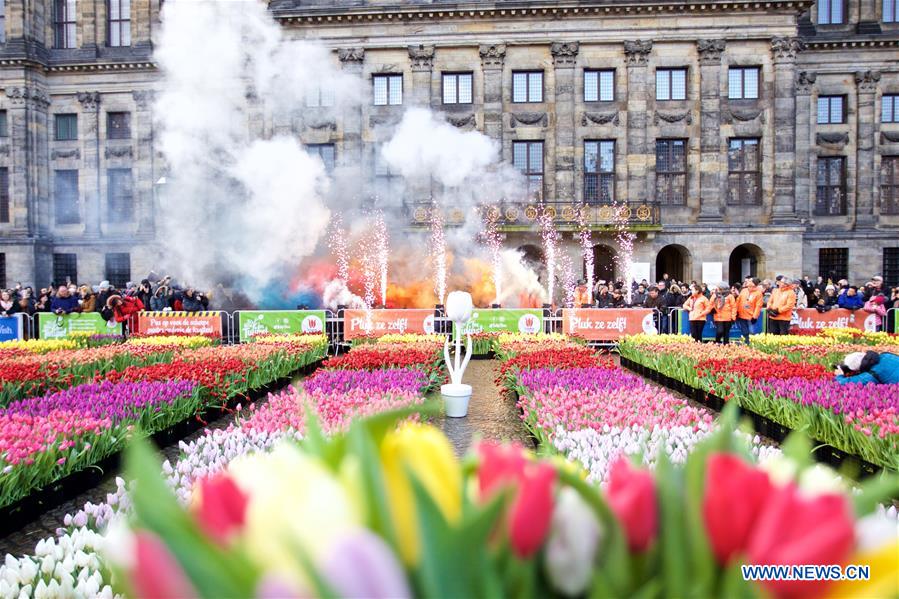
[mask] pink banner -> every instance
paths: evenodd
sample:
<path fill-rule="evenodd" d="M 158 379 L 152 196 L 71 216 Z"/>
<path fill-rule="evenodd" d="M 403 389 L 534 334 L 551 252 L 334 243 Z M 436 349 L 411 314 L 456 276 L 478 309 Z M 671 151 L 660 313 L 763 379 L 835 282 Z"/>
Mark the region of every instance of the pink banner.
<path fill-rule="evenodd" d="M 616 341 L 625 336 L 642 333 L 651 334 L 658 334 L 653 316 L 653 310 L 649 309 L 563 309 L 563 329 L 566 334 L 573 335 L 593 341 Z"/>
<path fill-rule="evenodd" d="M 222 322 L 221 313 L 216 311 L 192 312 L 142 312 L 138 313 L 136 323 L 136 334 L 152 336 L 159 335 L 193 335 L 221 337 L 222 333 Z"/>
<path fill-rule="evenodd" d="M 822 313 L 814 309 L 800 309 L 795 311 L 791 323 L 790 334 L 814 334 L 818 331 L 829 328 L 853 328 L 863 331 L 876 331 L 878 326 L 882 326 L 884 320 L 879 316 L 860 309 L 855 311 L 839 308 L 835 308 Z"/>
<path fill-rule="evenodd" d="M 344 310 L 344 340 L 351 340 L 359 337 L 368 336 L 380 337 L 389 334 L 415 333 L 430 334 L 434 333 L 434 311 L 426 309 L 377 309 L 369 311 L 367 310 Z"/>

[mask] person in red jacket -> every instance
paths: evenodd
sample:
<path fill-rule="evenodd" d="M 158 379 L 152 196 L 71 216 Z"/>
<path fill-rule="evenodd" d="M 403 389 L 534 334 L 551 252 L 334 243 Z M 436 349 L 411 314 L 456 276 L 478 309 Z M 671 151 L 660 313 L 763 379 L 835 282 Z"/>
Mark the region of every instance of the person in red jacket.
<path fill-rule="evenodd" d="M 134 332 L 137 313 L 145 309 L 141 300 L 135 296 L 127 296 L 111 295 L 107 301 L 107 306 L 111 308 L 116 321 L 120 323 L 127 322 L 129 332 Z"/>

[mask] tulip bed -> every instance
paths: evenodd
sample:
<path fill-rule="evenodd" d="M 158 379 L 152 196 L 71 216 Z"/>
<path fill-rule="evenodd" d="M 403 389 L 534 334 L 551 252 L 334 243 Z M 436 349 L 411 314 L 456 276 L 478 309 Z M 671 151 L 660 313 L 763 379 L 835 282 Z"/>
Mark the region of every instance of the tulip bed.
<path fill-rule="evenodd" d="M 0 409 L 0 507 L 8 506 L 39 488 L 99 462 L 120 450 L 135 429 L 145 434 L 164 430 L 214 406 L 223 406 L 231 399 L 248 393 L 321 359 L 328 347 L 325 336 L 307 336 L 284 342 L 254 344 L 250 346 L 210 346 L 182 350 L 172 362 L 128 366 L 121 370 L 109 370 L 96 376 L 98 381 L 15 401 Z M 165 348 L 163 355 L 170 357 L 173 353 L 166 344 L 151 343 L 135 347 Z M 112 347 L 77 350 L 71 353 L 109 351 Z"/>
<path fill-rule="evenodd" d="M 130 366 L 141 366 L 169 362 L 182 351 L 212 345 L 214 340 L 204 337 L 161 337 L 157 338 L 132 338 L 124 343 L 106 343 L 98 345 L 83 345 L 76 341 L 62 340 L 11 342 L 0 344 L 0 408 L 15 399 L 51 392 L 94 380 L 110 372 L 122 370 Z M 90 337 L 80 337 L 84 341 Z"/>
<path fill-rule="evenodd" d="M 766 335 L 752 341 L 752 347 L 740 345 L 719 346 L 648 336 L 634 336 L 623 341 L 619 346 L 621 356 L 679 382 L 740 406 L 788 429 L 804 431 L 813 438 L 873 464 L 899 470 L 899 385 L 841 385 L 834 379 L 833 366 L 849 351 L 875 350 L 896 351 L 889 337 L 873 337 L 880 345 L 850 345 L 834 336 L 788 338 L 780 340 Z"/>
<path fill-rule="evenodd" d="M 505 358 L 500 370 L 500 382 L 517 400 L 525 424 L 546 451 L 555 451 L 584 466 L 593 482 L 605 482 L 611 465 L 619 455 L 642 455 L 645 464 L 654 465 L 662 453 L 676 463 L 683 463 L 693 447 L 713 431 L 713 415 L 708 410 L 691 406 L 688 402 L 649 384 L 641 378 L 618 367 L 608 355 L 602 355 L 578 343 L 557 335 L 549 338 L 508 338 L 500 343 L 496 354 Z M 756 455 L 773 453 L 756 439 L 751 445 Z"/>

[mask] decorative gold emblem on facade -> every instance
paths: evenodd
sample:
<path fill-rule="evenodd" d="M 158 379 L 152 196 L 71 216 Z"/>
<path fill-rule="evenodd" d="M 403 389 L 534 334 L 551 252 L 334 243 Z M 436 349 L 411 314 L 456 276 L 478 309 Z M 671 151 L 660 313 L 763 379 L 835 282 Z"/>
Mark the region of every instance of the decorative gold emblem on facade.
<path fill-rule="evenodd" d="M 650 219 L 651 215 L 651 208 L 644 204 L 638 207 L 637 212 L 637 218 L 641 221 L 646 221 Z"/>
<path fill-rule="evenodd" d="M 533 206 L 528 206 L 525 210 L 525 215 L 528 220 L 536 220 L 538 213 L 537 208 Z"/>

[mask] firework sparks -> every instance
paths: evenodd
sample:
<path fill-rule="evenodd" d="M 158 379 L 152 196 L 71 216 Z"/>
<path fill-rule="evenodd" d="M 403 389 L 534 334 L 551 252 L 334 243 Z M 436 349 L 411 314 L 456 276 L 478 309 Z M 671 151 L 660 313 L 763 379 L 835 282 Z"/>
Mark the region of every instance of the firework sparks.
<path fill-rule="evenodd" d="M 376 216 L 374 231 L 375 239 L 375 249 L 379 279 L 379 288 L 382 306 L 386 306 L 388 282 L 389 240 L 389 236 L 384 218 L 383 213 L 379 211 Z"/>
<path fill-rule="evenodd" d="M 578 220 L 580 228 L 579 236 L 584 264 L 588 294 L 591 305 L 593 298 L 594 270 L 594 254 L 591 230 L 587 224 L 587 213 L 588 207 L 582 204 L 578 212 Z"/>
<path fill-rule="evenodd" d="M 484 215 L 485 227 L 484 237 L 491 253 L 491 258 L 492 276 L 495 292 L 495 298 L 493 303 L 497 304 L 501 303 L 502 291 L 502 237 L 497 228 L 497 216 L 489 211 Z"/>
<path fill-rule="evenodd" d="M 335 257 L 338 270 L 338 277 L 346 283 L 349 279 L 349 263 L 346 232 L 343 226 L 342 215 L 336 214 L 332 219 L 330 234 L 328 238 L 328 245 Z"/>
<path fill-rule="evenodd" d="M 628 228 L 628 210 L 626 204 L 618 204 L 616 203 L 612 205 L 614 217 L 614 221 L 616 233 L 616 241 L 618 245 L 618 251 L 615 260 L 618 267 L 619 271 L 623 273 L 625 283 L 624 288 L 627 303 L 630 304 L 632 291 L 631 281 L 632 261 L 635 236 Z"/>
<path fill-rule="evenodd" d="M 564 293 L 564 306 L 573 306 L 574 302 L 576 285 L 577 280 L 571 257 L 568 253 L 563 252 L 560 256 L 559 260 L 562 272 L 562 285 Z"/>
<path fill-rule="evenodd" d="M 442 209 L 434 202 L 432 206 L 430 218 L 430 240 L 429 244 L 430 254 L 434 270 L 434 290 L 440 304 L 444 304 L 447 282 L 447 269 L 446 246 L 444 231 L 444 226 Z"/>
<path fill-rule="evenodd" d="M 547 289 L 548 303 L 553 304 L 555 282 L 556 256 L 559 240 L 559 234 L 553 223 L 553 215 L 545 207 L 541 207 L 539 215 L 539 220 L 541 227 L 541 238 L 542 238 L 547 271 Z"/>

